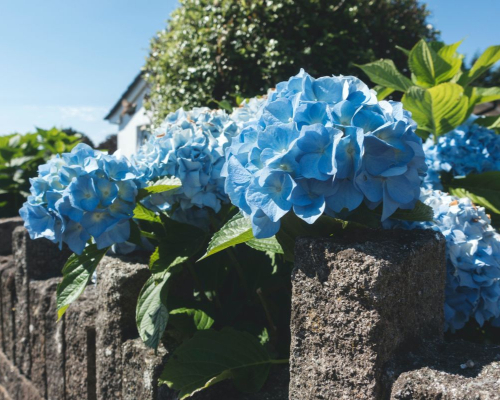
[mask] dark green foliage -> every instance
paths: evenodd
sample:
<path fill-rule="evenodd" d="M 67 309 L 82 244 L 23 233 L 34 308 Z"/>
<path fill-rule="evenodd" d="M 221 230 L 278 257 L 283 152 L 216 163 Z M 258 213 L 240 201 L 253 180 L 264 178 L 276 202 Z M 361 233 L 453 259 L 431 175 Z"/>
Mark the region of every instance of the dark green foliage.
<path fill-rule="evenodd" d="M 81 139 L 80 134 L 73 134 L 69 135 L 55 128 L 45 130 L 37 128 L 36 132 L 22 135 L 14 134 L 0 137 L 0 218 L 18 216 L 19 210 L 29 193 L 30 184 L 29 179 L 37 176 L 37 169 L 39 165 L 44 163 L 52 156 L 56 154 L 70 151 Z"/>
<path fill-rule="evenodd" d="M 172 14 L 167 30 L 161 32 L 152 41 L 145 68 L 145 76 L 151 86 L 151 94 L 146 106 L 155 110 L 156 122 L 162 120 L 166 114 L 180 107 L 217 106 L 215 101 L 228 100 L 234 105 L 235 96 L 252 97 L 263 93 L 269 88 L 297 73 L 301 67 L 314 76 L 337 74 L 360 74 L 353 64 L 365 63 L 383 57 L 390 57 L 398 67 L 405 68 L 406 56 L 394 46 L 410 48 L 421 38 L 434 39 L 438 33 L 426 26 L 427 9 L 415 0 L 279 0 L 275 1 L 259 0 L 181 0 L 179 8 Z"/>

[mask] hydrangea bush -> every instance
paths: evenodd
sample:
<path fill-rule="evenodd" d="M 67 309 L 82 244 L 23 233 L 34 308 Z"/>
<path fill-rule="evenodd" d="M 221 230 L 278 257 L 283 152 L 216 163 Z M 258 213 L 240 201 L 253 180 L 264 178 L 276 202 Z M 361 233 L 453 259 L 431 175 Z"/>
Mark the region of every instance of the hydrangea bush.
<path fill-rule="evenodd" d="M 79 144 L 70 152 L 55 157 L 39 167 L 39 176 L 31 179 L 31 195 L 20 210 L 20 214 L 32 239 L 43 237 L 61 245 L 65 242 L 73 252 L 80 255 L 92 236 L 99 250 L 117 243 L 123 243 L 129 238 L 130 232 L 129 220 L 133 213 L 139 182 L 139 173 L 126 158 L 116 158 L 95 150 L 85 144 Z"/>
<path fill-rule="evenodd" d="M 432 229 L 440 232 L 446 237 L 447 269 L 447 277 L 445 297 L 445 311 L 446 329 L 454 332 L 464 326 L 472 316 L 482 326 L 485 321 L 491 321 L 495 324 L 500 326 L 500 236 L 490 224 L 490 219 L 483 207 L 477 207 L 467 198 L 459 198 L 437 190 L 422 189 L 421 199 L 424 203 L 432 207 L 434 214 L 434 222 L 423 222 L 385 221 L 385 228 L 394 227 L 409 229 Z"/>
<path fill-rule="evenodd" d="M 448 133 L 439 137 L 435 143 L 433 137 L 428 138 L 424 145 L 426 160 L 429 170 L 425 182 L 427 187 L 437 189 L 443 189 L 441 178 L 442 173 L 448 173 L 453 177 L 466 176 L 473 173 L 476 174 L 491 171 L 500 171 L 500 136 L 494 131 L 473 123 L 473 119 L 468 123 L 460 126 Z"/>
<path fill-rule="evenodd" d="M 32 238 L 43 237 L 60 244 L 67 243 L 74 252 L 65 266 L 56 301 L 60 318 L 74 299 L 83 292 L 98 264 L 111 245 L 119 244 L 129 250 L 147 239 L 154 248 L 149 264 L 151 274 L 139 295 L 136 311 L 138 333 L 148 347 L 157 348 L 163 339 L 180 346 L 166 365 L 161 380 L 185 397 L 231 375 L 236 386 L 256 392 L 265 381 L 252 379 L 270 365 L 247 365 L 257 351 L 268 364 L 288 363 L 291 262 L 295 237 L 305 235 L 314 236 L 341 234 L 347 229 L 359 229 L 359 223 L 379 228 L 434 229 L 443 233 L 447 241 L 446 328 L 457 331 L 471 318 L 500 325 L 500 236 L 493 229 L 486 211 L 470 201 L 432 190 L 420 191 L 427 169 L 424 150 L 415 122 L 399 102 L 377 100 L 377 93 L 353 76 L 332 76 L 315 79 L 302 70 L 298 74 L 261 97 L 247 100 L 231 113 L 203 108 L 170 113 L 132 160 L 105 155 L 83 144 L 40 167 L 38 177 L 32 180 L 31 196 L 20 211 Z M 448 189 L 458 180 L 467 196 L 475 185 L 459 175 L 496 169 L 498 141 L 481 128 L 466 125 L 425 145 L 432 175 L 446 169 L 454 175 Z M 211 365 L 203 358 L 205 342 L 215 349 Z M 492 176 L 486 189 L 494 193 L 500 182 Z M 232 374 L 218 372 L 230 357 Z M 475 184 L 476 199 L 483 199 L 480 185 Z M 236 253 L 231 247 L 245 243 Z M 494 195 L 489 205 L 495 210 Z M 239 354 L 250 348 L 253 354 Z"/>
<path fill-rule="evenodd" d="M 290 211 L 311 225 L 324 213 L 335 216 L 344 210 L 353 211 L 363 202 L 371 209 L 383 204 L 382 220 L 388 219 L 397 209 L 413 209 L 418 199 L 421 180 L 426 170 L 421 140 L 415 133 L 415 124 L 399 102 L 377 101 L 376 93 L 355 77 L 326 77 L 315 79 L 302 70 L 299 74 L 277 85 L 276 91 L 271 92 L 254 119 L 245 124 L 241 132 L 232 142 L 226 153 L 227 162 L 222 174 L 226 177 L 225 189 L 231 200 L 244 214 L 250 216 L 255 237 L 260 238 L 271 237 L 279 231 L 281 218 Z"/>

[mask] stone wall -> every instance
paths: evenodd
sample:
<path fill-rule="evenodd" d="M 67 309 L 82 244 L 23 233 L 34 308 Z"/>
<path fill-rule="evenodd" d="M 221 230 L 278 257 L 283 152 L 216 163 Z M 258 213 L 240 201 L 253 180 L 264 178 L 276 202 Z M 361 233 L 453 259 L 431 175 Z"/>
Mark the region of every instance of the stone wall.
<path fill-rule="evenodd" d="M 500 387 L 500 349 L 461 343 L 443 343 L 444 239 L 431 232 L 375 232 L 363 237 L 332 239 L 300 239 L 296 246 L 296 267 L 293 274 L 291 368 L 276 366 L 262 392 L 244 395 L 237 392 L 228 380 L 194 396 L 193 400 L 381 399 L 497 399 Z M 161 347 L 156 354 L 141 343 L 135 327 L 135 305 L 141 287 L 148 277 L 147 261 L 140 257 L 105 257 L 99 265 L 97 286 L 90 285 L 78 301 L 72 304 L 61 321 L 57 322 L 55 294 L 62 267 L 70 252 L 44 240 L 31 241 L 19 218 L 0 221 L 0 400 L 50 399 L 55 400 L 177 400 L 176 393 L 156 382 L 169 353 Z M 457 365 L 474 360 L 474 366 L 463 370 Z"/>

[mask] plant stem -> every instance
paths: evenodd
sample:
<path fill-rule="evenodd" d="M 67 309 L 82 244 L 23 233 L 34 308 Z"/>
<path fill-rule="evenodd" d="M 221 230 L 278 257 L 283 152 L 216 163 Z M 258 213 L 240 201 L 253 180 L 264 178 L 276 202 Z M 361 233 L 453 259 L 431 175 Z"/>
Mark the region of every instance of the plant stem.
<path fill-rule="evenodd" d="M 194 280 L 196 286 L 201 295 L 206 301 L 211 302 L 211 301 L 206 295 L 205 290 L 204 292 L 204 287 L 195 270 L 193 264 L 191 260 L 187 260 L 186 263 L 191 274 Z"/>
<path fill-rule="evenodd" d="M 233 265 L 236 270 L 243 288 L 246 294 L 249 295 L 249 289 L 246 281 L 244 275 L 243 270 L 232 248 L 227 248 L 227 253 Z"/>
<path fill-rule="evenodd" d="M 269 361 L 271 362 L 269 363 L 274 364 L 287 364 L 289 363 L 289 359 L 274 359 Z"/>
<path fill-rule="evenodd" d="M 272 343 L 276 340 L 277 330 L 276 325 L 275 325 L 266 300 L 262 290 L 261 288 L 258 288 L 256 292 L 263 307 L 270 329 L 270 339 Z"/>

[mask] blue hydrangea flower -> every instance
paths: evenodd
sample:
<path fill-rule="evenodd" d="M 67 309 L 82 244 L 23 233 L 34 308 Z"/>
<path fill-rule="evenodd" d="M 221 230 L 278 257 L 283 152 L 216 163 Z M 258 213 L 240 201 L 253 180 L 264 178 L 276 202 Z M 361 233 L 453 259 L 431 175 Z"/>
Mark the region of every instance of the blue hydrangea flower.
<path fill-rule="evenodd" d="M 399 208 L 412 209 L 418 199 L 420 183 L 427 169 L 421 140 L 415 133 L 415 125 L 409 113 L 403 110 L 401 103 L 376 100 L 376 93 L 355 77 L 334 76 L 315 79 L 302 70 L 298 75 L 278 84 L 275 90 L 269 92 L 265 101 L 255 108 L 253 117 L 240 124 L 240 131 L 226 151 L 226 162 L 221 174 L 226 177 L 225 188 L 232 202 L 245 214 L 251 217 L 254 235 L 259 238 L 270 237 L 279 230 L 281 218 L 290 211 L 311 224 L 324 213 L 331 215 L 353 211 L 363 202 L 372 208 L 382 205 L 383 211 L 382 220 L 386 219 Z"/>
<path fill-rule="evenodd" d="M 31 195 L 20 210 L 20 214 L 32 239 L 43 237 L 60 244 L 65 243 L 77 254 L 81 254 L 92 236 L 99 249 L 125 242 L 130 236 L 129 220 L 132 216 L 138 187 L 143 185 L 139 173 L 126 158 L 119 158 L 107 155 L 84 144 L 79 144 L 70 152 L 55 157 L 39 167 L 39 175 L 31 180 Z"/>
<path fill-rule="evenodd" d="M 222 204 L 228 203 L 228 198 L 224 190 L 224 179 L 221 175 L 221 170 L 225 161 L 224 150 L 230 138 L 238 132 L 237 124 L 223 111 L 204 108 L 196 108 L 190 111 L 179 110 L 169 115 L 148 141 L 133 158 L 134 164 L 147 181 L 153 181 L 166 176 L 179 178 L 182 183 L 182 187 L 174 191 L 152 195 L 147 198 L 146 205 L 153 210 L 170 212 L 172 217 L 204 226 L 207 220 L 209 209 L 219 212 Z M 183 213 L 188 215 L 180 216 L 181 212 L 176 212 L 176 208 L 180 208 Z"/>
<path fill-rule="evenodd" d="M 425 185 L 427 188 L 442 189 L 440 178 L 441 173 L 445 172 L 451 173 L 453 177 L 458 176 L 465 176 L 472 173 L 479 173 L 491 171 L 500 171 L 500 136 L 493 131 L 473 123 L 474 119 L 472 119 L 465 124 L 438 138 L 437 143 L 435 143 L 432 137 L 425 142 L 424 147 L 426 158 L 426 162 L 429 168 L 428 175 L 425 179 Z"/>
<path fill-rule="evenodd" d="M 432 207 L 434 211 L 434 222 L 418 223 L 396 222 L 389 220 L 385 222 L 385 228 L 424 229 L 431 229 L 442 232 L 446 239 L 447 267 L 447 278 L 445 296 L 445 309 L 446 329 L 453 331 L 462 328 L 470 318 L 474 318 L 482 326 L 485 321 L 491 321 L 495 324 L 500 325 L 500 236 L 490 224 L 490 219 L 483 207 L 475 207 L 467 197 L 461 199 L 439 191 L 422 189 L 421 200 L 426 204 Z"/>

